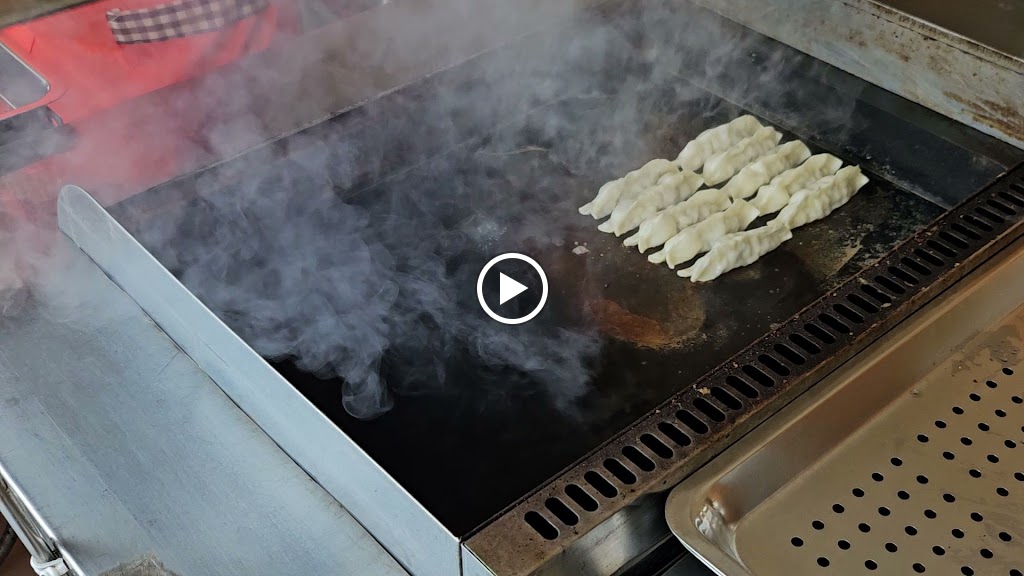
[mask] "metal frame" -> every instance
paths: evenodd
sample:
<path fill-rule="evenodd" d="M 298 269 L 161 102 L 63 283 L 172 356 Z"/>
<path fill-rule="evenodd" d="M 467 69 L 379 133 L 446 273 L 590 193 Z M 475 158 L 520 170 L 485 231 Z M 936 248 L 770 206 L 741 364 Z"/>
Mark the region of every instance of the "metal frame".
<path fill-rule="evenodd" d="M 998 51 L 979 42 L 892 8 L 877 0 L 772 0 L 692 0 L 699 4 L 745 26 L 791 46 L 863 79 L 1014 145 L 1024 148 L 1024 108 L 1019 97 L 1024 91 L 1024 60 Z"/>
<path fill-rule="evenodd" d="M 553 574 L 581 566 L 581 560 L 595 557 L 597 542 L 640 549 L 653 547 L 668 531 L 664 519 L 646 524 L 627 520 L 631 515 L 661 513 L 666 492 L 728 445 L 760 423 L 1024 232 L 1024 164 L 944 215 L 872 265 L 652 411 L 635 424 L 486 526 L 466 542 L 467 548 L 494 573 L 503 575 Z M 622 567 L 618 560 L 602 550 L 600 568 L 587 564 L 590 573 L 610 574 Z M 585 490 L 597 503 L 595 509 L 585 510 L 569 493 L 577 488 Z M 531 517 L 547 525 L 554 534 L 546 538 L 526 520 Z M 614 493 L 601 494 L 593 479 L 598 475 Z M 553 510 L 569 509 L 575 521 L 562 520 Z"/>
<path fill-rule="evenodd" d="M 450 576 L 461 572 L 460 544 L 453 535 L 341 430 L 305 398 L 181 284 L 85 191 L 76 186 L 65 186 L 58 199 L 58 225 L 88 256 L 157 323 L 223 390 L 262 429 L 316 481 L 336 499 L 409 571 L 419 575 Z"/>

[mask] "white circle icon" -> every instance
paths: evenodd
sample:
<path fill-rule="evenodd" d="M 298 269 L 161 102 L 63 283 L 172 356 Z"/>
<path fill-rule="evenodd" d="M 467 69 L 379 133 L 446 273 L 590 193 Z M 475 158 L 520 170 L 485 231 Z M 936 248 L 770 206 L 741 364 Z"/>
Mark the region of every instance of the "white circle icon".
<path fill-rule="evenodd" d="M 482 268 L 477 281 L 477 294 L 479 303 L 486 314 L 491 318 L 498 322 L 509 325 L 515 325 L 524 323 L 536 317 L 544 307 L 548 294 L 548 284 L 546 276 L 543 270 L 535 260 L 523 254 L 510 252 L 494 257 Z M 499 315 L 490 308 L 484 297 L 483 288 L 485 276 L 494 265 L 505 260 L 520 260 L 530 265 L 540 276 L 542 293 L 539 301 L 534 309 L 526 315 L 518 318 L 507 318 Z M 528 290 L 526 286 L 504 274 L 499 272 L 499 303 L 502 304 Z"/>

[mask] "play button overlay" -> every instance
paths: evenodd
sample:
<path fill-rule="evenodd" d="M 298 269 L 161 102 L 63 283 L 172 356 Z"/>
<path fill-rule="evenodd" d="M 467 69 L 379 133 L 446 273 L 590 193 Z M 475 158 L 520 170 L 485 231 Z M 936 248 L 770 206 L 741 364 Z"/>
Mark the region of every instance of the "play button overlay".
<path fill-rule="evenodd" d="M 522 324 L 536 317 L 544 307 L 548 296 L 548 288 L 547 279 L 540 265 L 530 257 L 517 253 L 505 253 L 491 259 L 480 272 L 477 283 L 477 294 L 481 307 L 488 316 L 501 323 L 511 325 Z"/>

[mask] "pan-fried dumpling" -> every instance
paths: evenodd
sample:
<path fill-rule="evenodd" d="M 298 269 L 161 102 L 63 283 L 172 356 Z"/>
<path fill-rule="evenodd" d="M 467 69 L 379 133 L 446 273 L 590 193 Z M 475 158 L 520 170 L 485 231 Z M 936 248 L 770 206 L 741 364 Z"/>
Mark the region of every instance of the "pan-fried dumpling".
<path fill-rule="evenodd" d="M 689 200 L 664 209 L 642 223 L 638 232 L 624 241 L 625 246 L 637 246 L 641 252 L 651 247 L 660 245 L 683 229 L 703 220 L 712 214 L 722 211 L 729 207 L 731 201 L 726 194 L 717 189 L 706 189 L 695 193 Z"/>
<path fill-rule="evenodd" d="M 630 172 L 623 177 L 609 182 L 601 186 L 594 200 L 580 207 L 579 212 L 585 215 L 590 215 L 597 219 L 603 218 L 611 213 L 619 203 L 631 199 L 647 188 L 655 184 L 663 175 L 673 172 L 678 172 L 679 168 L 671 161 L 663 159 L 656 159 L 650 161 L 640 168 Z"/>
<path fill-rule="evenodd" d="M 843 162 L 830 154 L 819 154 L 809 158 L 806 162 L 796 168 L 790 169 L 776 177 L 767 185 L 760 188 L 756 197 L 750 202 L 763 216 L 780 210 L 789 202 L 791 195 L 809 186 L 822 178 L 837 173 Z"/>
<path fill-rule="evenodd" d="M 811 156 L 810 151 L 805 144 L 799 141 L 793 141 L 781 145 L 774 150 L 770 154 L 747 166 L 733 177 L 729 181 L 722 189 L 734 199 L 745 199 L 750 197 L 762 186 L 769 183 L 772 179 L 786 171 L 799 165 Z"/>
<path fill-rule="evenodd" d="M 703 221 L 683 230 L 667 241 L 662 249 L 648 257 L 649 261 L 656 264 L 665 263 L 671 268 L 694 257 L 699 254 L 710 250 L 717 241 L 729 234 L 743 230 L 759 216 L 757 210 L 743 200 L 737 200 L 727 210 L 712 215 Z"/>
<path fill-rule="evenodd" d="M 703 282 L 712 280 L 733 269 L 751 264 L 792 237 L 792 232 L 783 225 L 771 225 L 747 231 L 737 232 L 724 237 L 706 254 L 696 261 L 691 267 L 677 272 L 680 277 L 688 277 L 694 282 Z"/>
<path fill-rule="evenodd" d="M 666 174 L 653 186 L 645 190 L 630 202 L 621 202 L 612 213 L 610 219 L 599 226 L 599 230 L 606 232 L 612 232 L 619 236 L 637 227 L 645 220 L 664 208 L 689 199 L 704 183 L 701 176 L 691 171 L 687 171 Z"/>
<path fill-rule="evenodd" d="M 676 163 L 684 169 L 694 171 L 699 170 L 709 158 L 726 150 L 743 139 L 752 135 L 763 126 L 753 116 L 745 115 L 735 119 L 728 123 L 705 131 L 686 144 L 676 159 Z"/>
<path fill-rule="evenodd" d="M 749 163 L 768 153 L 777 146 L 782 137 L 781 133 L 770 127 L 762 127 L 754 134 L 707 160 L 704 165 L 702 175 L 705 181 L 710 187 L 728 180 Z"/>
<path fill-rule="evenodd" d="M 793 195 L 788 204 L 771 223 L 777 223 L 792 229 L 823 218 L 849 201 L 869 180 L 857 166 L 849 166 L 840 170 L 833 176 L 827 177 Z"/>

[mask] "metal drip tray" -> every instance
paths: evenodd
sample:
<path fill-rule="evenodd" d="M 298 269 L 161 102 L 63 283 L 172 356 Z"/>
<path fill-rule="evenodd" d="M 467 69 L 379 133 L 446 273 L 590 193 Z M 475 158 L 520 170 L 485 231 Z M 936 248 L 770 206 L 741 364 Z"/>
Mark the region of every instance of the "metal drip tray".
<path fill-rule="evenodd" d="M 1018 241 L 974 274 L 860 354 L 677 487 L 667 502 L 667 520 L 672 530 L 690 550 L 720 574 L 766 576 L 800 574 L 963 574 L 1019 576 L 1024 572 L 1024 365 L 1021 361 L 1021 336 L 1024 326 L 1024 258 L 1024 243 Z"/>

